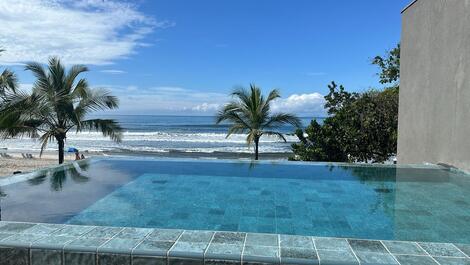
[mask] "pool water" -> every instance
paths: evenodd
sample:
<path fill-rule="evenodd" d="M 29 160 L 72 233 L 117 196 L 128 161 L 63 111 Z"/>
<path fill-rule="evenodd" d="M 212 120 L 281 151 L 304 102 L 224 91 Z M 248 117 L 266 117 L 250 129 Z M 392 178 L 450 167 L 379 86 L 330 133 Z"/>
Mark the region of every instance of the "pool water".
<path fill-rule="evenodd" d="M 470 176 L 434 166 L 411 167 L 343 165 L 339 164 L 317 164 L 286 162 L 263 162 L 259 163 L 193 160 L 174 160 L 98 159 L 60 169 L 42 172 L 38 177 L 27 181 L 0 187 L 5 196 L 0 201 L 3 220 L 28 221 L 96 225 L 218 230 L 357 238 L 470 243 Z"/>

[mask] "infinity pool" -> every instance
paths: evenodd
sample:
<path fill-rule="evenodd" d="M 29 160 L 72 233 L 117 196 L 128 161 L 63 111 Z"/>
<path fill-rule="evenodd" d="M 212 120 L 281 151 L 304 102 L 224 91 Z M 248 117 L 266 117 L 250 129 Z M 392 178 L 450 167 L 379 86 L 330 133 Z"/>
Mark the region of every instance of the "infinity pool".
<path fill-rule="evenodd" d="M 90 160 L 40 172 L 34 178 L 0 187 L 1 220 L 116 226 L 193 229 L 274 233 L 336 237 L 465 243 L 470 242 L 470 176 L 435 166 L 410 167 L 376 166 L 282 162 L 262 162 L 258 163 L 198 160 L 186 160 L 120 159 L 115 158 Z"/>

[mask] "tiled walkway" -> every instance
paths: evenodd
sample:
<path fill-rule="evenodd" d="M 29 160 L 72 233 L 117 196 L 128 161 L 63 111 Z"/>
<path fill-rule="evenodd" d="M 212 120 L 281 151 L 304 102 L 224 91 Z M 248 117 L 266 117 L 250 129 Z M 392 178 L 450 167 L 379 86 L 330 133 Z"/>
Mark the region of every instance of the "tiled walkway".
<path fill-rule="evenodd" d="M 367 264 L 436 265 L 470 265 L 470 245 L 458 245 L 443 243 L 426 243 L 328 238 L 271 234 L 160 229 L 107 227 L 5 222 L 0 222 L 0 265 L 80 265 L 96 264 L 101 265 L 110 264 L 117 265 L 124 264 L 128 265 L 219 264 Z"/>

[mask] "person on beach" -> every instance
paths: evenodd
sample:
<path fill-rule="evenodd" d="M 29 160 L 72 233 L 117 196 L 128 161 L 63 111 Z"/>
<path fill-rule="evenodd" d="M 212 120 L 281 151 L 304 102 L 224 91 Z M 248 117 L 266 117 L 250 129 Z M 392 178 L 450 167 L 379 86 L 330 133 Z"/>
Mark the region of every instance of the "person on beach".
<path fill-rule="evenodd" d="M 80 160 L 81 158 L 78 150 L 76 150 L 75 153 L 75 160 Z"/>

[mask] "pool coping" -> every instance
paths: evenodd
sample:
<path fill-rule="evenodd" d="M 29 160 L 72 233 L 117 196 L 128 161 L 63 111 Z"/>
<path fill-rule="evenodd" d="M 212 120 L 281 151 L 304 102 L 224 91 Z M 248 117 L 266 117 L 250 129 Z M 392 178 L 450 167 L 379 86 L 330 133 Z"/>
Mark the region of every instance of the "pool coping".
<path fill-rule="evenodd" d="M 79 257 L 82 261 L 87 260 L 95 264 L 114 264 L 119 261 L 128 264 L 269 264 L 371 264 L 400 264 L 412 261 L 424 264 L 444 264 L 450 260 L 470 263 L 470 245 L 459 244 L 359 239 L 254 233 L 237 232 L 147 228 L 91 226 L 0 221 L 0 257 L 20 265 L 46 261 L 52 264 L 78 264 L 71 261 Z"/>

